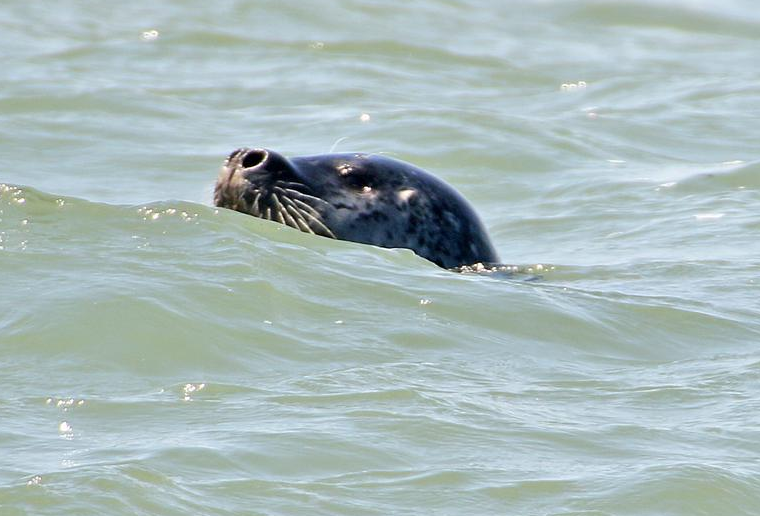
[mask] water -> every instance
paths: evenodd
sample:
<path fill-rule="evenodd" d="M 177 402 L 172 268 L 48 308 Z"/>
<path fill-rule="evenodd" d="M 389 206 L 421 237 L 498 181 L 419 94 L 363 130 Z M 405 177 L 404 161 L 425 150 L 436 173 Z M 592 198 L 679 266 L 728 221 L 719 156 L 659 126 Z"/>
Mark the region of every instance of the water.
<path fill-rule="evenodd" d="M 760 288 L 760 160 L 758 156 L 760 17 L 753 1 L 524 1 L 490 5 L 466 0 L 399 2 L 336 0 L 325 2 L 166 1 L 123 4 L 64 1 L 53 4 L 6 0 L 0 10 L 0 363 L 0 515 L 158 515 L 388 515 L 755 515 L 760 507 Z M 290 155 L 338 151 L 382 152 L 433 171 L 460 190 L 480 212 L 505 263 L 544 267 L 540 282 L 451 274 L 407 252 L 333 241 L 211 207 L 211 190 L 222 159 L 238 146 L 266 146 Z"/>

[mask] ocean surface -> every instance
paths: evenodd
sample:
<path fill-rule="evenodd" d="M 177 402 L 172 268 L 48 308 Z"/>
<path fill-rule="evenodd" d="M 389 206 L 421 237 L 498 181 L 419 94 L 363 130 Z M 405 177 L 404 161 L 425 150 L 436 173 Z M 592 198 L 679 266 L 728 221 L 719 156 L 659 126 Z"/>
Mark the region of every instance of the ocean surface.
<path fill-rule="evenodd" d="M 252 0 L 129 2 L 3 0 L 0 18 L 0 515 L 209 515 L 298 515 L 735 516 L 760 514 L 760 12 L 751 0 L 301 1 Z M 211 205 L 212 190 L 220 165 L 233 148 L 266 146 L 290 156 L 351 151 L 381 153 L 416 164 L 445 179 L 467 197 L 481 216 L 503 261 L 539 278 L 450 273 L 406 251 L 325 239 Z"/>

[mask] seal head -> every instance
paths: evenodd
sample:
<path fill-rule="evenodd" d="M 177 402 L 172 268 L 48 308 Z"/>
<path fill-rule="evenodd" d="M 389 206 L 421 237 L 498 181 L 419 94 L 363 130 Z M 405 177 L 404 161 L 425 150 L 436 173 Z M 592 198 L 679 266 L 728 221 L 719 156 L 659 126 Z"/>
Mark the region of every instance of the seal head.
<path fill-rule="evenodd" d="M 444 268 L 452 268 L 480 263 L 488 264 L 497 263 L 499 259 L 479 218 L 467 201 L 454 189 L 433 175 L 408 163 L 378 155 L 346 153 L 287 158 L 271 150 L 260 148 L 235 150 L 225 161 L 215 186 L 214 199 L 215 205 L 284 224 L 306 232 L 333 238 L 391 248 L 406 248 Z"/>

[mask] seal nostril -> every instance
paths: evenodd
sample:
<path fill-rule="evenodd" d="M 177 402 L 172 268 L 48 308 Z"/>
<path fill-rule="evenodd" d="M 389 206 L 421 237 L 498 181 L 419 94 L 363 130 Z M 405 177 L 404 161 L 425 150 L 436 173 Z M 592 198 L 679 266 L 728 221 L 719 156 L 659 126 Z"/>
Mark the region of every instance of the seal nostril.
<path fill-rule="evenodd" d="M 249 168 L 257 166 L 264 162 L 267 158 L 268 154 L 265 150 L 261 149 L 255 149 L 248 152 L 242 159 L 241 163 L 244 168 Z"/>

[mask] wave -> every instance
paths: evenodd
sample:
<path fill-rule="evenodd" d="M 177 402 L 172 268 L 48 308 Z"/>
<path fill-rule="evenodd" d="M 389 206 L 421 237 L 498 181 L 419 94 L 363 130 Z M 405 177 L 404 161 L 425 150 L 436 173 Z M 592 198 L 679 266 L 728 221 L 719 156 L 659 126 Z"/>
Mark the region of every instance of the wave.
<path fill-rule="evenodd" d="M 468 349 L 477 355 L 498 350 L 538 357 L 545 353 L 569 358 L 578 353 L 643 360 L 670 359 L 712 352 L 718 343 L 742 350 L 760 334 L 753 301 L 742 310 L 722 302 L 707 303 L 697 297 L 721 287 L 720 273 L 712 276 L 697 289 L 704 267 L 733 269 L 730 263 L 659 264 L 643 262 L 582 268 L 558 264 L 554 270 L 546 269 L 540 282 L 525 282 L 442 270 L 406 250 L 393 250 L 321 238 L 234 212 L 188 202 L 170 201 L 133 206 L 113 205 L 46 194 L 31 188 L 5 185 L 0 196 L 2 219 L 0 265 L 7 274 L 0 326 L 7 345 L 20 354 L 72 352 L 112 367 L 113 362 L 145 373 L 197 367 L 220 370 L 251 367 L 252 361 L 276 367 L 319 360 L 373 360 L 421 349 L 443 352 L 449 349 Z M 663 296 L 663 285 L 675 288 L 684 281 L 693 288 L 678 295 Z"/>

